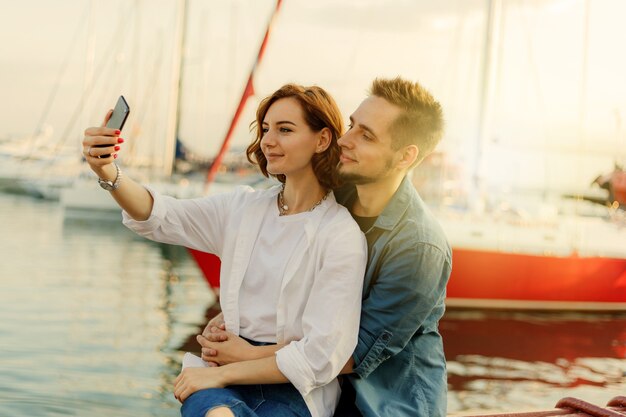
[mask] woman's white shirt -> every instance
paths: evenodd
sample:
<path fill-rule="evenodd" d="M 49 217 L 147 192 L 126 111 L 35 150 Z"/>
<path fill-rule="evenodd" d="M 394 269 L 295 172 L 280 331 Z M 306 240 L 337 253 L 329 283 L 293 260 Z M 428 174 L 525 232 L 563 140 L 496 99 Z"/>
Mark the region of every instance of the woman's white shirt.
<path fill-rule="evenodd" d="M 302 223 L 307 217 L 312 216 L 313 212 L 305 212 L 287 216 L 280 216 L 278 210 L 270 210 L 268 215 L 264 216 L 261 228 L 253 247 L 250 262 L 256 268 L 248 268 L 244 276 L 239 296 L 240 335 L 249 339 L 261 342 L 276 343 L 276 321 L 279 297 L 282 281 L 287 263 L 301 239 L 306 239 L 305 232 Z"/>
<path fill-rule="evenodd" d="M 302 219 L 299 226 L 303 231 L 301 238 L 294 242 L 282 271 L 278 294 L 275 306 L 275 342 L 289 344 L 276 353 L 276 360 L 280 370 L 302 394 L 313 416 L 332 416 L 340 393 L 339 385 L 336 377 L 353 352 L 357 342 L 363 277 L 367 258 L 365 238 L 347 210 L 338 204 L 332 192 L 325 201 Z M 220 299 L 227 329 L 238 335 L 243 324 L 241 313 L 253 315 L 255 311 L 240 307 L 243 301 L 248 304 L 251 298 L 242 284 L 259 266 L 253 254 L 265 220 L 277 212 L 276 200 L 280 187 L 274 187 L 268 190 L 255 191 L 248 187 L 239 187 L 236 192 L 189 200 L 178 200 L 150 191 L 154 198 L 152 214 L 146 221 L 136 222 L 124 212 L 124 224 L 138 233 L 155 241 L 180 245 L 216 254 L 222 259 L 220 278 Z M 286 254 L 267 247 L 264 256 L 283 256 L 287 258 Z M 257 295 L 255 305 L 266 302 Z"/>

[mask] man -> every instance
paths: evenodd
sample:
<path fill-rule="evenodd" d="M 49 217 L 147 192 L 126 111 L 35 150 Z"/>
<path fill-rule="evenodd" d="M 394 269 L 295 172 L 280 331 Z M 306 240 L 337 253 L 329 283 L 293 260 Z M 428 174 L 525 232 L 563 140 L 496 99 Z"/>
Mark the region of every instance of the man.
<path fill-rule="evenodd" d="M 451 270 L 451 250 L 442 230 L 406 176 L 407 172 L 424 159 L 434 148 L 443 135 L 443 116 L 440 104 L 419 84 L 398 78 L 374 80 L 370 94 L 350 117 L 350 129 L 338 141 L 342 149 L 339 172 L 349 185 L 336 193 L 338 201 L 347 206 L 365 234 L 368 242 L 369 256 L 365 280 L 358 345 L 351 360 L 343 370 L 351 371 L 342 389 L 344 394 L 337 416 L 360 415 L 348 406 L 350 394 L 354 395 L 356 407 L 363 416 L 445 416 L 447 384 L 444 352 L 437 324 L 444 312 L 445 289 Z"/>
<path fill-rule="evenodd" d="M 335 416 L 395 417 L 408 416 L 438 417 L 446 415 L 446 399 L 447 385 L 445 359 L 438 323 L 444 312 L 445 289 L 451 270 L 451 250 L 442 230 L 406 176 L 408 172 L 433 150 L 443 135 L 443 116 L 440 104 L 419 84 L 396 78 L 374 80 L 369 96 L 350 117 L 350 129 L 338 140 L 342 150 L 339 171 L 347 185 L 336 193 L 337 199 L 348 208 L 367 237 L 369 253 L 368 265 L 364 282 L 363 299 L 358 343 L 355 352 L 342 371 L 347 375 L 342 388 L 343 394 Z M 211 321 L 203 334 L 214 341 L 224 340 L 225 336 L 214 333 L 216 321 Z M 215 350 L 199 336 L 203 348 L 203 358 L 209 361 Z"/>

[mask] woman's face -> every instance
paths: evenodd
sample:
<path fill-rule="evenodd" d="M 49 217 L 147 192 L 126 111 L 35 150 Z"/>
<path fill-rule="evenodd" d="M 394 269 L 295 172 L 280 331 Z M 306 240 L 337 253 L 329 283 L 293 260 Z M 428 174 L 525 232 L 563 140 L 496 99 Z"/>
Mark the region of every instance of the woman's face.
<path fill-rule="evenodd" d="M 303 173 L 308 170 L 312 171 L 311 159 L 318 148 L 320 134 L 311 130 L 305 121 L 301 104 L 294 98 L 290 97 L 277 100 L 271 105 L 266 114 L 261 126 L 263 133 L 261 141 L 261 149 L 267 160 L 267 171 L 273 175 L 283 174 L 287 176 Z"/>

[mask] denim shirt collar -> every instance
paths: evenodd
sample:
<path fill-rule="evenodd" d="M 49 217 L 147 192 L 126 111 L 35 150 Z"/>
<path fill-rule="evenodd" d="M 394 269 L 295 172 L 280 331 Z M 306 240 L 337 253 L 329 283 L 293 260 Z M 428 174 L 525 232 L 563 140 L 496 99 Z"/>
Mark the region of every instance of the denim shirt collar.
<path fill-rule="evenodd" d="M 393 230 L 403 217 L 408 207 L 411 200 L 411 192 L 415 192 L 413 186 L 407 176 L 405 176 L 397 190 L 393 195 L 381 214 L 380 214 L 372 227 L 390 231 Z M 342 189 L 337 192 L 337 200 L 351 211 L 352 206 L 358 196 L 356 186 L 352 185 Z"/>
<path fill-rule="evenodd" d="M 387 230 L 391 230 L 394 229 L 403 217 L 409 206 L 411 199 L 411 192 L 414 191 L 413 186 L 406 175 L 388 203 L 383 211 L 378 217 L 374 225 L 376 227 Z"/>

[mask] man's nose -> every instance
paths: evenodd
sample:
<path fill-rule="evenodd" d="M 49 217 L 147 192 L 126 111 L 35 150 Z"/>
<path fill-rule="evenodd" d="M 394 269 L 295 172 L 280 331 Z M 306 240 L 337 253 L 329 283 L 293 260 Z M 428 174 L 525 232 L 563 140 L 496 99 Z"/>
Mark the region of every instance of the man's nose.
<path fill-rule="evenodd" d="M 351 144 L 352 142 L 350 138 L 350 131 L 347 132 L 343 134 L 338 140 L 337 142 L 340 147 L 344 148 L 348 148 L 352 146 Z"/>

